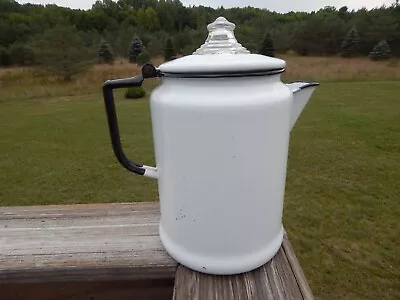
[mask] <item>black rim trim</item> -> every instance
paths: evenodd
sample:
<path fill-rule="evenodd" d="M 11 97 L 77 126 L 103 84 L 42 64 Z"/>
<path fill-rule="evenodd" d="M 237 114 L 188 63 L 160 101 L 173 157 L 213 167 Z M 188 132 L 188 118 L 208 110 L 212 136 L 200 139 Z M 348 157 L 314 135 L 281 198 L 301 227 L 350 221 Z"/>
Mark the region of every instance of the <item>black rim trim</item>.
<path fill-rule="evenodd" d="M 279 69 L 266 70 L 256 71 L 234 72 L 226 72 L 206 73 L 196 72 L 190 73 L 192 72 L 182 73 L 172 73 L 162 72 L 159 74 L 163 77 L 182 78 L 213 78 L 236 77 L 259 76 L 264 76 L 275 75 L 283 73 L 285 70 L 285 68 L 281 68 Z"/>

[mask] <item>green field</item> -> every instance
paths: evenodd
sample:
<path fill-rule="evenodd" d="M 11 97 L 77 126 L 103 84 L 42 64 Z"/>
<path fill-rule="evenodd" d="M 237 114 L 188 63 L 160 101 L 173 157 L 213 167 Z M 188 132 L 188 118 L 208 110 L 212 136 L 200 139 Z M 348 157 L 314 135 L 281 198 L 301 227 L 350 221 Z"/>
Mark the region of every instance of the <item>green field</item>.
<path fill-rule="evenodd" d="M 398 244 L 400 228 L 400 81 L 376 82 L 335 82 L 321 84 L 292 132 L 285 203 L 284 224 L 315 295 L 320 299 L 400 299 L 400 262 Z M 154 180 L 133 175 L 118 165 L 112 154 L 101 93 L 88 93 L 88 95 L 63 97 L 43 97 L 35 99 L 0 100 L 0 205 L 17 205 L 149 201 L 157 201 L 157 186 Z M 123 142 L 128 156 L 145 164 L 154 165 L 154 160 L 148 100 L 133 101 L 117 101 Z"/>

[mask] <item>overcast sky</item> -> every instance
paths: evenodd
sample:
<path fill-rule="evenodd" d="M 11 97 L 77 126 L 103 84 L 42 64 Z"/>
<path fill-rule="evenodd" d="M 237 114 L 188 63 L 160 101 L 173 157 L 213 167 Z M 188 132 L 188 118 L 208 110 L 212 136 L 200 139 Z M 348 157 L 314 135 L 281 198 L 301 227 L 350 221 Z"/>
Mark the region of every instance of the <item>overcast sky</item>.
<path fill-rule="evenodd" d="M 307 0 L 303 1 L 295 0 L 221 0 L 205 0 L 201 1 L 197 0 L 181 0 L 182 3 L 186 5 L 200 5 L 216 7 L 223 6 L 226 8 L 233 7 L 254 6 L 252 7 L 266 8 L 272 11 L 282 12 L 295 11 L 308 11 L 317 10 L 325 6 L 334 6 L 338 8 L 343 6 L 347 6 L 351 9 L 358 9 L 364 7 L 369 9 L 380 6 L 384 4 L 389 5 L 395 1 L 393 0 Z M 25 3 L 46 4 L 51 3 L 66 7 L 86 9 L 90 8 L 95 1 L 96 0 L 16 0 L 20 3 Z"/>

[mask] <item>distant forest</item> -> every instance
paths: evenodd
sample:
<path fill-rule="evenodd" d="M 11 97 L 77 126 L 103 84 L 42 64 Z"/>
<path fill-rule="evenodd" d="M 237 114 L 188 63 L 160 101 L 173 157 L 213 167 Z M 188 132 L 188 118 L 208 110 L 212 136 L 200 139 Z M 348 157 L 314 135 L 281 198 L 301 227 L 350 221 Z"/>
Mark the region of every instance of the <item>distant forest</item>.
<path fill-rule="evenodd" d="M 178 0 L 120 0 L 116 2 L 109 0 L 96 1 L 90 10 L 79 10 L 49 5 L 45 6 L 29 4 L 22 5 L 12 0 L 0 0 L 0 47 L 3 52 L 20 52 L 34 41 L 36 36 L 57 25 L 73 26 L 81 36 L 87 47 L 98 48 L 101 43 L 107 42 L 116 56 L 128 57 L 128 49 L 134 36 L 138 38 L 151 55 L 163 55 L 166 40 L 172 40 L 176 53 L 189 54 L 203 43 L 207 35 L 206 25 L 222 15 L 237 25 L 235 33 L 238 41 L 253 52 L 258 52 L 266 35 L 271 36 L 276 52 L 283 53 L 293 51 L 301 55 L 340 55 L 350 47 L 353 56 L 367 56 L 379 42 L 386 41 L 393 55 L 400 56 L 400 6 L 397 0 L 391 6 L 374 9 L 350 10 L 345 6 L 338 9 L 334 7 L 325 7 L 309 13 L 301 12 L 278 13 L 251 7 L 226 9 L 222 7 L 216 9 L 202 6 L 186 7 Z M 33 63 L 34 59 L 18 58 L 14 63 L 23 65 Z"/>

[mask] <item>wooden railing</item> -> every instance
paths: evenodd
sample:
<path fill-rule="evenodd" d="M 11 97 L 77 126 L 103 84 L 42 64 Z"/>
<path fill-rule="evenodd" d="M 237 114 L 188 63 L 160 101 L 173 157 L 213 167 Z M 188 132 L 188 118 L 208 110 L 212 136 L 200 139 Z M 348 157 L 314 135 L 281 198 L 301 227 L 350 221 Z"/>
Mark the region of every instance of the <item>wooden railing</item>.
<path fill-rule="evenodd" d="M 263 266 L 251 272 L 232 276 L 214 276 L 195 272 L 177 264 L 164 250 L 158 237 L 159 209 L 158 203 L 140 203 L 136 204 L 103 204 L 56 206 L 10 207 L 0 208 L 0 300 L 100 300 L 151 299 L 201 300 L 223 299 L 314 299 L 311 291 L 286 235 L 282 247 L 274 258 Z"/>

